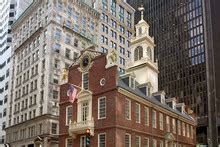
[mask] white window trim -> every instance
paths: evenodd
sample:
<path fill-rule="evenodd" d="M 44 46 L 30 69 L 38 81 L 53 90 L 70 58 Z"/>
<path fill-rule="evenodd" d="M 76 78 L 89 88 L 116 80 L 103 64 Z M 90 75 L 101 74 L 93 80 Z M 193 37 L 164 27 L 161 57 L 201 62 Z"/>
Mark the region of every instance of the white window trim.
<path fill-rule="evenodd" d="M 130 100 L 127 98 L 124 100 L 129 102 L 129 118 L 124 117 L 128 120 L 131 120 L 131 100 Z"/>
<path fill-rule="evenodd" d="M 162 129 L 163 131 L 164 127 L 163 114 L 164 113 L 159 113 L 159 123 L 160 127 L 159 125 L 161 131 Z M 161 127 L 161 123 L 162 121 L 162 126 Z M 162 117 L 162 120 L 161 119 Z"/>
<path fill-rule="evenodd" d="M 68 109 L 73 107 L 71 106 L 73 105 L 70 105 L 66 107 L 66 116 L 65 125 L 68 126 L 69 124 L 69 122 L 67 122 L 68 117 L 67 113 L 68 115 Z"/>
<path fill-rule="evenodd" d="M 157 111 L 153 110 L 152 111 L 152 128 L 156 129 L 157 127 Z M 154 127 L 153 120 L 153 112 L 155 112 L 155 125 Z"/>
<path fill-rule="evenodd" d="M 125 137 L 127 134 L 129 137 L 129 147 L 131 147 L 131 134 L 127 133 L 125 133 Z"/>
<path fill-rule="evenodd" d="M 173 134 L 176 134 L 176 119 L 174 118 L 172 118 L 172 122 Z"/>
<path fill-rule="evenodd" d="M 99 98 L 98 99 L 98 119 L 105 119 L 106 117 L 106 109 L 107 111 L 106 106 L 106 97 L 104 96 Z M 100 117 L 100 99 L 105 99 L 105 117 Z"/>
<path fill-rule="evenodd" d="M 106 138 L 106 133 L 99 133 L 98 136 L 98 147 L 101 147 L 99 146 L 100 140 L 100 135 L 105 135 L 105 145 L 106 147 L 106 142 L 107 136 Z"/>
<path fill-rule="evenodd" d="M 146 114 L 147 115 L 148 120 L 147 118 L 147 124 L 145 121 L 145 125 L 148 126 L 149 126 L 150 123 L 149 122 L 150 118 L 149 117 L 150 117 L 149 112 L 149 107 L 146 107 L 145 105 L 145 113 L 144 111 L 145 114 L 144 114 L 146 118 Z M 146 113 L 147 111 L 147 114 Z"/>
<path fill-rule="evenodd" d="M 136 137 L 135 135 L 135 147 L 136 145 L 136 139 L 138 138 L 139 143 L 139 147 L 141 147 L 141 137 L 137 135 Z"/>
<path fill-rule="evenodd" d="M 69 144 L 67 144 L 69 139 L 73 139 L 71 138 L 66 138 L 65 143 L 65 147 L 69 146 L 67 145 Z"/>
<path fill-rule="evenodd" d="M 144 139 L 144 143 L 147 139 L 148 145 L 147 147 L 149 147 L 149 145 L 150 141 L 148 137 L 145 137 Z"/>
<path fill-rule="evenodd" d="M 82 138 L 85 137 L 86 139 L 86 136 L 84 135 L 82 136 L 80 136 L 80 147 L 82 147 Z M 84 143 L 86 144 L 86 140 Z"/>
<path fill-rule="evenodd" d="M 157 140 L 155 139 L 153 139 L 153 140 L 152 144 L 153 142 L 152 147 L 155 142 L 155 147 L 157 147 Z"/>
<path fill-rule="evenodd" d="M 136 103 L 135 108 L 135 117 L 136 117 L 136 106 L 138 106 L 139 110 L 138 114 L 139 112 L 139 117 L 138 120 L 140 121 L 137 121 L 137 118 L 135 118 L 136 122 L 137 123 L 141 123 L 141 107 L 139 103 Z"/>
<path fill-rule="evenodd" d="M 164 147 L 164 141 L 162 140 L 160 140 L 160 147 Z"/>
<path fill-rule="evenodd" d="M 82 74 L 82 89 L 84 89 L 84 79 L 83 78 L 85 74 L 88 74 L 88 90 L 89 88 L 89 73 L 87 72 L 83 73 Z"/>

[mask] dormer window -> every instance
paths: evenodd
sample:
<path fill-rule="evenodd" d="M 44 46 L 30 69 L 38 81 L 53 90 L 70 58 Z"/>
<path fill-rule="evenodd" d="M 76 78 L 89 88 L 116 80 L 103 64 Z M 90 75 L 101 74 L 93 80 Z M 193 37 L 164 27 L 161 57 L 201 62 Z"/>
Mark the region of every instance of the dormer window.
<path fill-rule="evenodd" d="M 147 50 L 147 54 L 150 60 L 152 60 L 152 51 L 150 47 L 148 47 Z"/>
<path fill-rule="evenodd" d="M 151 96 L 152 92 L 152 90 L 151 92 L 152 87 L 151 83 L 148 83 L 146 89 L 146 94 L 147 96 Z"/>
<path fill-rule="evenodd" d="M 134 77 L 130 77 L 130 87 L 133 89 L 135 89 L 135 82 Z"/>
<path fill-rule="evenodd" d="M 143 56 L 143 47 L 141 46 L 139 46 L 135 49 L 134 54 L 134 61 L 140 60 Z"/>
<path fill-rule="evenodd" d="M 163 95 L 161 95 L 161 103 L 164 104 L 165 104 L 165 96 Z"/>

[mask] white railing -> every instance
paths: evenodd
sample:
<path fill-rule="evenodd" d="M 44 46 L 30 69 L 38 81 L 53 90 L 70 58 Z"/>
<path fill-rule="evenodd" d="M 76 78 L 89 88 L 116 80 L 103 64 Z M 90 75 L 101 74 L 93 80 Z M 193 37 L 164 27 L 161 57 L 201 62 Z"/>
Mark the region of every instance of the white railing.
<path fill-rule="evenodd" d="M 69 125 L 69 134 L 74 137 L 75 136 L 79 134 L 85 134 L 88 129 L 90 130 L 90 135 L 93 136 L 94 134 L 94 120 L 92 119 L 90 120 L 89 120 L 78 122 L 71 122 Z"/>

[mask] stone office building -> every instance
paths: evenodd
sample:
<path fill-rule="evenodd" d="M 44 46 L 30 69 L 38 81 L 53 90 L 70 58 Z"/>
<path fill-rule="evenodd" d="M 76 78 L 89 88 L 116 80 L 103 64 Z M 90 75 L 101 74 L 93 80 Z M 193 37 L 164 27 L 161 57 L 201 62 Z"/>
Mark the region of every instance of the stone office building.
<path fill-rule="evenodd" d="M 195 135 L 196 123 L 194 118 L 188 114 L 188 110 L 183 103 L 177 103 L 176 98 L 167 98 L 164 91 L 158 92 L 157 78 L 158 72 L 157 63 L 153 61 L 154 55 L 154 39 L 148 35 L 149 25 L 142 19 L 136 26 L 136 36 L 131 41 L 131 54 L 132 58 L 126 70 L 126 74 L 119 76 L 118 69 L 114 61 L 115 56 L 113 51 L 107 55 L 96 51 L 91 48 L 84 50 L 79 58 L 74 64 L 70 66 L 69 71 L 68 78 L 65 84 L 61 85 L 60 102 L 60 109 L 59 128 L 60 132 L 59 139 L 59 147 L 86 147 L 86 135 L 89 130 L 90 136 L 90 146 L 109 147 L 131 147 L 135 146 L 137 147 L 144 146 L 149 147 L 166 146 L 191 147 L 196 145 Z M 71 83 L 77 91 L 77 100 L 70 104 L 67 94 Z"/>
<path fill-rule="evenodd" d="M 44 1 L 38 0 L 34 0 L 30 6 L 18 19 L 12 26 L 13 42 L 13 56 L 11 60 L 12 63 L 9 87 L 9 92 L 6 127 L 6 143 L 10 144 L 13 147 L 32 147 L 41 144 L 44 146 L 56 147 L 58 144 L 58 117 L 59 113 L 58 109 L 59 83 L 62 80 L 60 76 L 64 68 L 69 66 L 75 59 L 83 48 L 94 44 L 96 36 L 97 28 L 99 17 L 99 13 L 85 4 L 74 1 L 63 1 L 62 6 L 56 1 L 48 0 Z"/>

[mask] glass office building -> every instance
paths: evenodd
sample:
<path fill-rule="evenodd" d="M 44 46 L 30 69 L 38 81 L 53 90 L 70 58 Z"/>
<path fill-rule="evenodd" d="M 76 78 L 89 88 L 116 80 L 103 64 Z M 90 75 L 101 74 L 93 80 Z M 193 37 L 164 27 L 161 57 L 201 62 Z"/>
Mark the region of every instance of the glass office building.
<path fill-rule="evenodd" d="M 214 52 L 208 56 L 206 53 L 210 53 L 212 48 L 218 49 L 214 46 L 218 41 L 213 42 L 212 37 L 214 36 L 209 37 L 210 32 L 212 32 L 213 25 L 220 21 L 216 19 L 218 15 L 217 11 L 212 11 L 217 5 L 217 0 L 142 0 L 127 0 L 128 3 L 137 9 L 137 7 L 143 4 L 145 8 L 145 18 L 151 27 L 150 30 L 150 35 L 154 36 L 155 42 L 156 43 L 155 54 L 158 60 L 159 70 L 159 90 L 165 90 L 169 96 L 178 96 L 179 101 L 183 101 L 191 108 L 192 108 L 198 119 L 197 139 L 197 143 L 207 145 L 211 139 L 208 134 L 208 130 L 211 130 L 211 126 L 216 128 L 212 130 L 218 130 L 216 126 L 218 127 L 217 110 L 212 109 L 218 106 L 217 99 L 217 94 L 216 92 L 212 98 L 209 94 L 218 90 L 214 89 L 217 87 L 217 77 L 214 81 L 210 82 L 217 74 L 216 74 L 218 67 L 217 58 L 212 62 L 216 62 L 212 70 L 208 65 L 212 66 L 213 64 L 209 62 L 213 60 L 213 54 L 217 56 Z M 211 132 L 212 136 L 216 137 L 217 132 Z M 213 102 L 213 107 L 208 107 L 208 104 L 211 105 L 209 102 Z M 216 27 L 215 34 L 218 34 L 218 27 Z M 213 115 L 212 119 L 210 116 L 208 112 Z M 211 42 L 206 38 L 211 38 Z M 213 19 L 209 17 L 213 15 Z M 210 42 L 214 44 L 210 46 Z M 210 18 L 210 24 L 208 19 L 208 18 Z M 213 87 L 209 85 L 216 85 Z"/>

